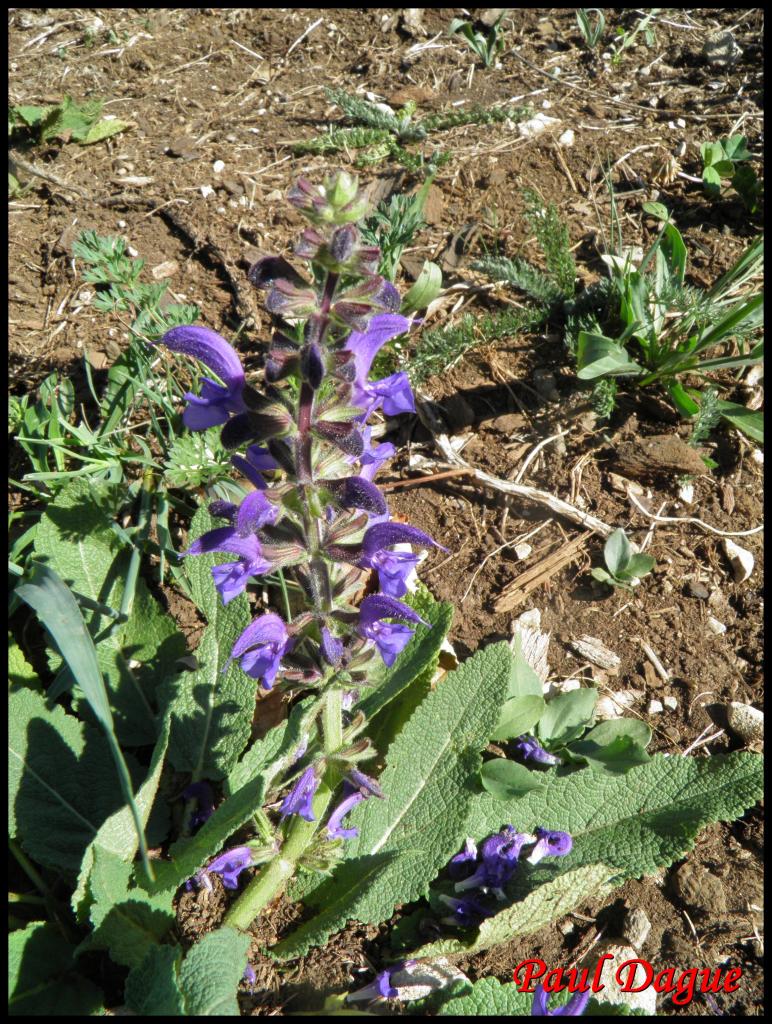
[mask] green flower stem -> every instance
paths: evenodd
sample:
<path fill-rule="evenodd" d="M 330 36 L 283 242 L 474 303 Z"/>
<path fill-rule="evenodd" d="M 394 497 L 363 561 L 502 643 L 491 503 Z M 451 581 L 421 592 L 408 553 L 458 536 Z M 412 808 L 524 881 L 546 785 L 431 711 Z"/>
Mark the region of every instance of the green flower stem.
<path fill-rule="evenodd" d="M 325 703 L 322 715 L 324 742 L 324 751 L 328 754 L 338 750 L 341 746 L 343 741 L 342 718 L 342 700 L 343 692 L 337 688 L 329 688 L 325 696 Z"/>
<path fill-rule="evenodd" d="M 234 927 L 246 931 L 265 906 L 281 892 L 294 874 L 300 860 L 312 841 L 332 799 L 333 791 L 328 784 L 329 770 L 319 786 L 312 803 L 315 820 L 309 822 L 297 815 L 293 815 L 279 854 L 262 869 L 232 906 L 223 919 L 223 925 Z"/>

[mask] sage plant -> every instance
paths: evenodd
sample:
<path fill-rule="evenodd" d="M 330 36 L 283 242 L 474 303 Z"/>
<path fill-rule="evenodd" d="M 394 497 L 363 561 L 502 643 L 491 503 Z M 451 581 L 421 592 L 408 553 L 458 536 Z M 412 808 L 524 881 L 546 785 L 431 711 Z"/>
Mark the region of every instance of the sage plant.
<path fill-rule="evenodd" d="M 410 640 L 420 615 L 402 600 L 418 557 L 406 546 L 438 546 L 420 529 L 391 520 L 384 497 L 373 480 L 380 466 L 395 453 L 392 443 L 372 443 L 370 419 L 378 409 L 389 416 L 416 410 L 407 376 L 400 371 L 377 381 L 369 379 L 372 362 L 383 343 L 408 330 L 411 322 L 399 313 L 400 297 L 393 284 L 377 274 L 379 248 L 363 244 L 357 224 L 367 210 L 356 179 L 341 170 L 317 187 L 302 177 L 287 198 L 308 221 L 294 252 L 309 268 L 303 275 L 282 257 L 263 257 L 249 271 L 250 282 L 266 293 L 265 304 L 277 326 L 265 361 L 263 386 L 259 390 L 248 383 L 238 355 L 225 338 L 205 327 L 179 325 L 159 339 L 171 350 L 195 357 L 220 380 L 203 377 L 199 394 L 187 393 L 183 421 L 193 431 L 221 425 L 222 445 L 233 452 L 233 465 L 253 487 L 240 504 L 213 501 L 210 512 L 225 523 L 192 542 L 185 557 L 219 551 L 236 557 L 212 569 L 214 584 L 225 604 L 241 593 L 253 580 L 280 570 L 294 581 L 299 599 L 284 616 L 270 609 L 257 616 L 236 641 L 230 655 L 260 687 L 311 691 L 317 698 L 294 783 L 279 806 L 278 853 L 260 872 L 228 915 L 228 922 L 245 928 L 264 904 L 280 890 L 314 841 L 317 863 L 320 845 L 356 836 L 356 828 L 344 827 L 343 818 L 362 800 L 384 794 L 357 766 L 371 754 L 362 713 L 344 716 L 344 705 L 370 685 L 379 659 L 390 667 Z M 209 870 L 230 869 L 225 881 L 235 883 L 237 872 L 250 863 L 241 847 L 229 857 L 224 853 Z M 380 592 L 362 595 L 368 573 L 376 573 Z M 334 791 L 345 778 L 339 805 L 329 813 Z"/>

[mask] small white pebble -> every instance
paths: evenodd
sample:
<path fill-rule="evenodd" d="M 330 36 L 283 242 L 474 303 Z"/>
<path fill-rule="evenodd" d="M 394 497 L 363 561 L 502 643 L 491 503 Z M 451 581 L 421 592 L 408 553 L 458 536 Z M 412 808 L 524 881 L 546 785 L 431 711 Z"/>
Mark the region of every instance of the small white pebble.
<path fill-rule="evenodd" d="M 514 546 L 514 551 L 519 561 L 525 559 L 531 554 L 533 549 L 531 545 L 524 542 Z"/>
<path fill-rule="evenodd" d="M 127 246 L 127 254 L 132 258 L 137 258 L 139 255 L 139 251 L 132 246 Z"/>
<path fill-rule="evenodd" d="M 664 706 L 670 710 L 675 710 L 678 706 L 678 699 L 674 696 L 670 695 L 663 698 L 663 702 Z"/>
<path fill-rule="evenodd" d="M 651 715 L 658 714 L 663 711 L 663 703 L 657 699 L 652 699 L 649 703 L 647 709 L 647 713 Z"/>
<path fill-rule="evenodd" d="M 201 196 L 205 199 L 214 194 L 214 190 L 211 186 L 207 185 L 201 185 L 200 188 Z"/>
<path fill-rule="evenodd" d="M 214 174 L 220 174 L 224 170 L 225 166 L 224 161 L 218 159 L 213 163 L 212 167 Z"/>
<path fill-rule="evenodd" d="M 713 616 L 708 616 L 707 623 L 708 627 L 713 634 L 718 635 L 724 634 L 727 630 L 727 626 L 719 620 Z"/>
<path fill-rule="evenodd" d="M 117 223 L 117 227 L 121 229 L 122 229 L 126 228 L 127 224 L 128 223 L 124 220 L 118 220 Z"/>
<path fill-rule="evenodd" d="M 568 129 L 560 135 L 558 139 L 559 144 L 566 147 L 569 147 L 573 145 L 575 140 L 575 134 L 572 129 Z"/>

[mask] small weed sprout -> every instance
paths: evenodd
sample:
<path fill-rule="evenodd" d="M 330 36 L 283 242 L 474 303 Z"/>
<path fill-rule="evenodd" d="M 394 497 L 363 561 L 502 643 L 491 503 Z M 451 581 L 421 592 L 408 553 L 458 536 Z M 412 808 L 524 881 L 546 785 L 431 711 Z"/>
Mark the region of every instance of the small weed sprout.
<path fill-rule="evenodd" d="M 626 31 L 619 25 L 616 30 L 617 39 L 610 48 L 612 54 L 611 63 L 616 66 L 620 63 L 625 50 L 632 48 L 639 33 L 643 32 L 644 39 L 647 47 L 652 48 L 656 43 L 656 35 L 650 24 L 661 9 L 652 9 L 649 13 L 638 19 L 631 30 Z"/>
<path fill-rule="evenodd" d="M 634 553 L 631 545 L 623 529 L 620 528 L 614 531 L 605 542 L 603 555 L 606 568 L 596 567 L 590 572 L 594 579 L 611 587 L 627 590 L 631 590 L 639 584 L 641 578 L 651 572 L 655 564 L 655 559 L 651 556 L 640 553 Z"/>
<path fill-rule="evenodd" d="M 503 11 L 491 27 L 487 34 L 474 30 L 472 22 L 459 18 L 453 19 L 448 30 L 450 35 L 460 34 L 470 48 L 480 59 L 486 68 L 493 66 L 502 50 L 504 45 L 503 33 L 500 26 L 506 11 Z"/>
<path fill-rule="evenodd" d="M 722 180 L 728 180 L 750 214 L 755 214 L 759 210 L 763 187 L 752 166 L 748 162 L 752 157 L 748 149 L 746 137 L 741 135 L 734 135 L 715 142 L 706 142 L 701 145 L 700 150 L 703 165 L 702 178 L 706 192 L 715 197 L 721 196 Z"/>
<path fill-rule="evenodd" d="M 605 30 L 605 18 L 601 9 L 578 9 L 576 12 L 576 18 L 583 39 L 586 46 L 589 51 L 595 50 Z M 596 14 L 595 20 L 590 18 L 590 14 Z"/>

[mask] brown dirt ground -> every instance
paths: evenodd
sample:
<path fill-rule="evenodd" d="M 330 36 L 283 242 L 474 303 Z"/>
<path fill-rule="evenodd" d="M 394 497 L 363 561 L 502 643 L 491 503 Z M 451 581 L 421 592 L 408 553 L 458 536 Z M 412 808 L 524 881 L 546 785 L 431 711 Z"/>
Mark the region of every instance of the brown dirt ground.
<path fill-rule="evenodd" d="M 397 103 L 415 99 L 421 112 L 458 102 L 490 104 L 521 97 L 560 120 L 554 129 L 528 141 L 506 126 L 462 127 L 431 140 L 454 155 L 434 182 L 432 222 L 409 255 L 437 257 L 458 228 L 473 221 L 480 232 L 470 255 L 497 248 L 510 256 L 534 253 L 522 216 L 522 187 L 536 187 L 566 221 L 584 284 L 603 272 L 598 253 L 610 214 L 599 170 L 610 157 L 628 244 L 646 244 L 653 226 L 640 216 L 640 202 L 658 197 L 673 210 L 689 250 L 690 283 L 709 286 L 731 264 L 760 228 L 730 196 L 715 203 L 682 177 L 668 185 L 653 182 L 654 158 L 685 143 L 682 170 L 700 175 L 699 143 L 739 129 L 757 152 L 762 131 L 760 10 L 663 11 L 652 50 L 640 44 L 614 69 L 584 58 L 572 9 L 515 10 L 506 18 L 507 45 L 498 68 L 472 70 L 472 54 L 444 32 L 458 9 L 424 9 L 422 31 L 408 30 L 399 9 L 369 9 L 145 9 L 15 9 L 10 19 L 10 102 L 37 105 L 71 96 L 107 99 L 106 111 L 135 123 L 135 128 L 91 148 L 57 143 L 18 151 L 58 181 L 19 175 L 28 190 L 10 203 L 9 358 L 11 393 L 24 394 L 54 369 L 73 378 L 83 395 L 83 356 L 101 370 L 117 355 L 126 336 L 122 325 L 88 309 L 69 248 L 80 229 L 123 234 L 152 268 L 171 259 L 178 265 L 171 292 L 202 307 L 202 322 L 227 334 L 253 318 L 239 344 L 249 366 L 259 366 L 269 326 L 244 275 L 257 252 L 287 252 L 299 224 L 281 199 L 299 173 L 318 178 L 330 165 L 321 157 L 293 157 L 287 142 L 308 137 L 339 114 L 324 100 L 323 85 L 335 84 Z M 658 567 L 635 593 L 604 597 L 587 583 L 600 546 L 591 537 L 575 562 L 554 574 L 511 612 L 495 614 L 494 603 L 507 583 L 580 533 L 572 524 L 554 518 L 541 530 L 525 563 L 516 561 L 513 543 L 545 521 L 545 512 L 457 479 L 392 493 L 393 510 L 444 541 L 451 555 L 433 554 L 422 574 L 436 596 L 457 605 L 451 639 L 461 657 L 493 639 L 510 636 L 513 617 L 535 606 L 551 634 L 550 665 L 554 679 L 589 673 L 566 646 L 582 633 L 598 637 L 621 657 L 619 674 L 604 685 L 641 691 L 633 710 L 655 729 L 652 749 L 678 753 L 696 741 L 729 699 L 762 704 L 762 535 L 740 540 L 756 557 L 756 570 L 747 582 L 734 584 L 718 537 L 690 525 L 659 524 L 650 542 Z M 549 443 L 529 468 L 524 482 L 559 495 L 642 541 L 650 525 L 609 482 L 618 440 L 677 431 L 656 403 L 624 400 L 607 428 L 597 425 L 556 336 L 547 333 L 480 348 L 424 389 L 444 409 L 456 433 L 470 435 L 463 458 L 501 477 L 513 476 L 535 442 L 567 429 L 561 444 Z M 572 961 L 604 925 L 612 935 L 623 905 L 644 907 L 654 925 L 643 952 L 658 966 L 743 966 L 743 984 L 737 995 L 717 997 L 724 1014 L 761 1012 L 761 815 L 755 810 L 738 823 L 707 828 L 687 862 L 708 869 L 726 898 L 688 915 L 672 883 L 678 864 L 658 878 L 627 883 L 611 908 L 593 905 L 537 934 L 461 964 L 471 976 L 509 978 L 516 962 L 534 954 L 555 965 Z M 281 902 L 262 924 L 254 945 L 259 990 L 241 1004 L 244 1015 L 305 1007 L 368 977 L 352 971 L 380 963 L 389 929 L 354 926 L 280 974 L 257 948 L 288 928 L 297 911 Z M 745 440 L 722 434 L 707 448 L 719 469 L 695 480 L 693 504 L 682 502 L 673 473 L 647 481 L 646 505 L 669 516 L 697 516 L 723 530 L 748 530 L 762 522 L 762 469 Z M 730 68 L 710 67 L 699 56 L 706 37 L 718 28 L 732 28 L 743 53 Z M 221 915 L 185 896 L 180 899 L 180 935 L 188 941 L 215 925 Z M 411 453 L 431 450 L 419 428 L 400 426 L 401 452 L 386 479 L 407 475 Z M 669 672 L 667 684 L 651 669 L 638 638 L 650 644 Z M 675 1012 L 665 998 L 661 1013 L 711 1014 L 703 1000 Z M 702 754 L 734 749 L 738 742 L 725 731 Z M 678 706 L 651 717 L 649 700 L 675 697 Z M 170 608 L 188 630 L 196 625 L 179 597 Z M 577 134 L 574 146 L 560 149 L 555 139 L 568 126 Z M 710 614 L 727 624 L 727 632 L 715 636 L 705 625 Z M 606 12 L 609 24 L 629 23 L 633 12 Z M 556 394 L 533 386 L 552 373 Z M 394 168 L 380 167 L 363 177 L 388 179 Z M 170 218 L 147 207 L 149 199 L 175 212 Z M 476 307 L 508 300 L 500 290 Z M 454 280 L 478 280 L 461 265 Z M 153 179 L 145 187 L 125 184 L 137 176 Z M 691 584 L 702 584 L 705 598 L 691 597 Z"/>

